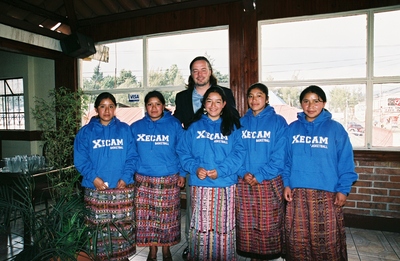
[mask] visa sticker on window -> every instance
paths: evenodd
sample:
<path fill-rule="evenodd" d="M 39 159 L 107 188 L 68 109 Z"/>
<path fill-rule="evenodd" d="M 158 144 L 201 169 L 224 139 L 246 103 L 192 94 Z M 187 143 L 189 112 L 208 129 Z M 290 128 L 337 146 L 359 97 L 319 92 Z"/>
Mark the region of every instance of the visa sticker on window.
<path fill-rule="evenodd" d="M 139 102 L 139 94 L 128 94 L 128 98 L 129 102 Z"/>

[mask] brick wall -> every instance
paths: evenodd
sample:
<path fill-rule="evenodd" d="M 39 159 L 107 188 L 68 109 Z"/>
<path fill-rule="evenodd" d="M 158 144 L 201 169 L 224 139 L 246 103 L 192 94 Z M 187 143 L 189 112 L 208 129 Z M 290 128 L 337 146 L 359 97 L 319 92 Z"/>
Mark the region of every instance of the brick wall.
<path fill-rule="evenodd" d="M 360 218 L 364 220 L 370 220 L 363 226 L 372 229 L 375 228 L 370 226 L 381 226 L 384 224 L 374 224 L 374 221 L 385 222 L 388 226 L 386 230 L 397 231 L 399 228 L 392 227 L 395 223 L 400 224 L 400 152 L 362 152 L 355 152 L 355 157 L 356 171 L 359 175 L 359 179 L 353 186 L 345 207 L 344 211 L 348 220 L 355 217 L 360 221 Z M 357 222 L 351 221 L 346 223 L 353 224 Z M 382 229 L 382 227 L 377 227 L 377 229 Z M 362 226 L 362 224 L 357 225 Z"/>

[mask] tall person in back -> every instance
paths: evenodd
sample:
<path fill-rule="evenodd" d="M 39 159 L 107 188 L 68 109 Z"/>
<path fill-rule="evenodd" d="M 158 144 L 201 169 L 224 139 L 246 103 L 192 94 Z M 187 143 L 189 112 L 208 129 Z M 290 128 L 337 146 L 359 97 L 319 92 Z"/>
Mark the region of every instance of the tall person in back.
<path fill-rule="evenodd" d="M 226 105 L 226 98 L 224 92 L 221 88 L 212 86 L 206 91 L 201 107 L 196 114 L 193 122 L 180 140 L 177 150 L 182 166 L 189 174 L 189 183 L 191 192 L 192 212 L 189 235 L 189 260 L 228 260 L 232 261 L 236 260 L 235 208 L 234 196 L 238 175 L 238 171 L 243 162 L 246 153 L 241 138 L 239 118 L 232 113 L 232 108 Z"/>
<path fill-rule="evenodd" d="M 174 116 L 181 121 L 183 127 L 187 129 L 189 124 L 193 119 L 195 113 L 201 106 L 204 93 L 212 86 L 218 86 L 216 77 L 213 74 L 213 70 L 211 65 L 207 58 L 202 56 L 198 56 L 192 60 L 189 67 L 191 73 L 188 79 L 187 89 L 178 93 L 175 100 L 176 108 L 174 114 Z M 231 90 L 228 88 L 219 86 L 225 93 L 227 105 L 232 107 L 235 115 L 239 117 L 239 113 L 237 112 L 234 97 Z M 191 209 L 190 200 L 186 200 L 186 209 L 187 213 L 186 215 L 185 238 L 186 242 L 188 239 L 190 216 L 191 216 L 190 209 Z M 188 185 L 186 185 L 186 198 L 190 199 L 190 190 Z M 188 252 L 188 247 L 186 247 L 182 254 L 183 259 L 186 259 Z"/>

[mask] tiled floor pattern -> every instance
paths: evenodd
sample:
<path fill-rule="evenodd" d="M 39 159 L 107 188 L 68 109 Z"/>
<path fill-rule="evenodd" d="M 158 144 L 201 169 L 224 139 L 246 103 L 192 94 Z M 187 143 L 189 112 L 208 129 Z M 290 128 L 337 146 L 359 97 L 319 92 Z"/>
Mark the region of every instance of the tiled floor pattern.
<path fill-rule="evenodd" d="M 347 228 L 347 244 L 349 261 L 379 261 L 400 260 L 400 233 L 396 233 L 383 231 L 368 230 L 355 228 Z M 10 247 L 8 238 L 0 238 L 1 245 L 0 248 L 0 261 L 12 260 L 12 256 L 18 253 L 22 248 L 21 238 L 13 234 L 12 242 Z M 181 261 L 182 259 L 181 254 L 186 246 L 182 239 L 181 243 L 171 247 L 171 251 L 174 261 Z M 148 247 L 138 247 L 136 254 L 130 257 L 130 261 L 146 261 L 148 253 Z M 185 210 L 182 210 L 182 235 L 184 235 L 185 215 Z M 162 256 L 161 249 L 158 250 L 158 260 L 162 261 Z M 239 256 L 238 261 L 250 261 L 250 259 Z M 4 242 L 8 242 L 7 247 L 6 247 Z"/>

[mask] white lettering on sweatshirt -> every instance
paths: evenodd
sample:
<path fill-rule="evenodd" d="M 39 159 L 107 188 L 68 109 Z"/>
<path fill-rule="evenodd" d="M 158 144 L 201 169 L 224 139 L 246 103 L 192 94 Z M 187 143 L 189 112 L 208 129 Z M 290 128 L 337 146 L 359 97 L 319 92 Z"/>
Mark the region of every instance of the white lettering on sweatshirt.
<path fill-rule="evenodd" d="M 169 145 L 169 135 L 160 135 L 162 134 L 155 135 L 141 134 L 137 134 L 137 141 L 144 142 L 154 142 L 155 145 Z"/>
<path fill-rule="evenodd" d="M 299 134 L 293 136 L 292 144 L 299 143 L 307 144 L 311 144 L 311 147 L 320 148 L 327 148 L 328 143 L 329 145 L 328 137 L 316 136 L 309 136 L 299 135 Z"/>
<path fill-rule="evenodd" d="M 123 149 L 123 139 L 107 139 L 105 140 L 99 139 L 91 141 L 94 143 L 93 149 L 94 149 L 106 147 L 110 147 L 110 149 Z"/>
<path fill-rule="evenodd" d="M 256 142 L 270 142 L 271 134 L 271 132 L 269 131 L 255 131 L 243 130 L 242 133 L 242 139 L 255 139 Z"/>
<path fill-rule="evenodd" d="M 228 142 L 228 137 L 223 135 L 224 134 L 218 133 L 212 133 L 205 131 L 207 130 L 203 130 L 201 131 L 197 131 L 198 137 L 197 135 L 196 139 L 208 139 L 213 141 L 216 143 L 223 143 L 227 144 Z"/>

